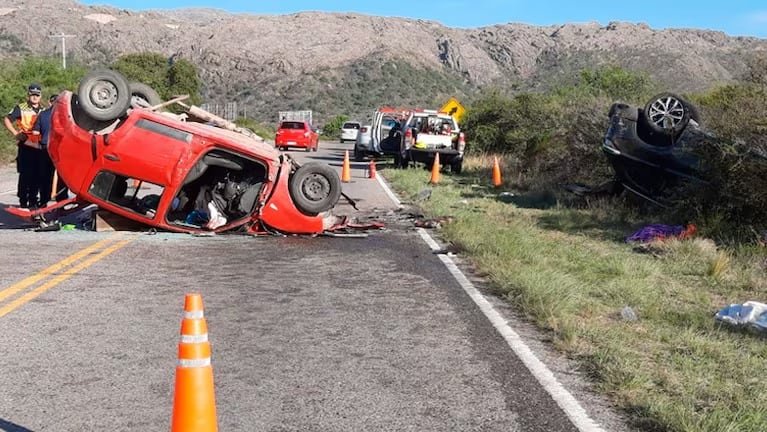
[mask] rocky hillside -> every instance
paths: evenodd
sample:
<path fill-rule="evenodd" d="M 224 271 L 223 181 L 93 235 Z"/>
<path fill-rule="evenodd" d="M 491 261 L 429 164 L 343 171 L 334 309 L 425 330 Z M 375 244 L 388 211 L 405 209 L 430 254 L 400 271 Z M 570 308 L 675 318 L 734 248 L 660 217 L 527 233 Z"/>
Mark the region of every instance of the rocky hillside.
<path fill-rule="evenodd" d="M 643 24 L 610 23 L 607 27 L 594 23 L 539 27 L 522 24 L 508 24 L 472 29 L 449 28 L 433 21 L 381 17 L 356 14 L 302 13 L 278 16 L 230 14 L 214 9 L 133 12 L 105 6 L 88 7 L 72 0 L 6 0 L 0 8 L 0 58 L 28 54 L 61 56 L 61 39 L 49 37 L 52 33 L 75 35 L 66 41 L 68 59 L 94 66 L 107 64 L 123 53 L 149 51 L 186 58 L 198 65 L 205 86 L 204 97 L 211 102 L 237 101 L 241 110 L 262 120 L 274 120 L 275 111 L 287 109 L 314 109 L 320 122 L 342 112 L 362 119 L 378 105 L 416 104 L 431 107 L 454 95 L 467 101 L 481 88 L 535 88 L 574 78 L 579 69 L 613 63 L 649 73 L 669 89 L 681 92 L 701 89 L 713 84 L 738 79 L 745 71 L 745 60 L 750 53 L 767 50 L 767 39 L 729 37 L 721 32 L 687 29 L 654 30 Z"/>

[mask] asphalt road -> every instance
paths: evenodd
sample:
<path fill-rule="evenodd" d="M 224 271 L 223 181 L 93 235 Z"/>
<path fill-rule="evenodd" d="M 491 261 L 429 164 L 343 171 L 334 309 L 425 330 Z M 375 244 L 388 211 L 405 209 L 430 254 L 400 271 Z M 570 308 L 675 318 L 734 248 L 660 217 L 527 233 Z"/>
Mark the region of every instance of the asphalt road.
<path fill-rule="evenodd" d="M 508 342 L 487 318 L 407 219 L 403 217 L 377 181 L 366 178 L 367 163 L 352 163 L 352 182 L 344 184 L 344 191 L 358 202 L 359 212 L 342 203 L 336 211 L 363 220 L 382 219 L 388 229 L 369 233 L 367 238 L 214 236 L 206 237 L 166 233 L 118 233 L 81 231 L 33 232 L 2 211 L 0 220 L 0 430 L 11 432 L 44 431 L 168 431 L 170 423 L 179 329 L 185 293 L 202 293 L 211 342 L 219 431 L 576 431 L 572 418 L 562 409 L 561 395 L 553 396 L 512 350 Z M 519 327 L 533 350 L 578 399 L 587 413 L 607 430 L 624 430 L 617 417 L 590 393 L 568 365 L 545 349 L 545 337 Z M 351 144 L 322 143 L 318 153 L 290 152 L 300 159 L 322 160 L 340 169 L 343 153 Z M 15 175 L 12 169 L 0 170 L 0 204 L 15 204 Z M 509 320 L 516 321 L 500 303 L 491 299 Z M 73 262 L 66 268 L 55 268 L 67 256 Z"/>

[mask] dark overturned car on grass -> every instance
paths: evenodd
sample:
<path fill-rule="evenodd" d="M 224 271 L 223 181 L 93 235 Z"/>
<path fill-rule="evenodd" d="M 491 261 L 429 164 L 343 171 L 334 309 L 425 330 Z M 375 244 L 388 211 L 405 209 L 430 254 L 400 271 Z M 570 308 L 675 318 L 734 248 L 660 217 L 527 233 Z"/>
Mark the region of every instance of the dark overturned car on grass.
<path fill-rule="evenodd" d="M 266 233 L 315 234 L 343 225 L 345 219 L 331 213 L 341 195 L 341 183 L 338 174 L 326 164 L 311 162 L 301 165 L 287 154 L 281 153 L 252 132 L 198 108 L 183 103 L 184 96 L 161 104 L 155 91 L 144 85 L 129 82 L 114 70 L 93 71 L 81 81 L 77 92 L 63 91 L 55 102 L 48 150 L 59 176 L 76 196 L 44 208 L 33 210 L 10 207 L 5 210 L 28 221 L 75 212 L 93 204 L 110 212 L 161 230 L 190 233 L 236 231 L 254 234 Z M 163 107 L 173 104 L 182 106 L 181 115 L 162 111 Z"/>
<path fill-rule="evenodd" d="M 666 206 L 670 203 L 668 195 L 673 188 L 682 184 L 706 186 L 706 173 L 700 161 L 699 147 L 714 142 L 715 138 L 701 127 L 699 114 L 696 108 L 686 100 L 673 93 L 664 93 L 654 96 L 643 108 L 618 102 L 611 106 L 608 114 L 610 122 L 601 147 L 615 173 L 615 181 L 610 183 L 609 192 L 618 193 L 624 190 L 657 205 Z"/>

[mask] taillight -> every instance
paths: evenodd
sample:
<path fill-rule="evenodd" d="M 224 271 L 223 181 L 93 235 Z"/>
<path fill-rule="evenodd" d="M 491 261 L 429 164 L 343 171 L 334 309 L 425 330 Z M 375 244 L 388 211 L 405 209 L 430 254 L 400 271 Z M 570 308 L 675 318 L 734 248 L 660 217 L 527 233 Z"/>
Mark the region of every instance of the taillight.
<path fill-rule="evenodd" d="M 360 130 L 361 133 L 366 133 L 368 129 L 367 127 L 362 127 Z"/>
<path fill-rule="evenodd" d="M 465 136 L 463 132 L 460 132 L 459 135 L 458 142 L 458 146 L 457 150 L 461 153 L 463 153 L 465 149 L 466 144 L 465 141 Z"/>
<path fill-rule="evenodd" d="M 405 149 L 409 149 L 412 145 L 412 141 L 413 135 L 412 130 L 411 128 L 407 128 L 407 129 L 404 136 L 405 140 Z"/>

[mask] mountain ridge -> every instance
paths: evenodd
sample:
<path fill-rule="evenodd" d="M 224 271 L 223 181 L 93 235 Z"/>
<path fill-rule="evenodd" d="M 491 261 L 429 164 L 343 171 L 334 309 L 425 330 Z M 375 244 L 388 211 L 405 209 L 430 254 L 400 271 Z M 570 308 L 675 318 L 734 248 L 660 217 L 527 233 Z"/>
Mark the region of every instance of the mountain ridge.
<path fill-rule="evenodd" d="M 232 14 L 216 8 L 192 8 L 136 12 L 107 6 L 86 6 L 73 0 L 11 0 L 9 6 L 0 8 L 0 58 L 30 54 L 61 56 L 61 42 L 38 29 L 50 29 L 51 34 L 73 34 L 67 41 L 67 57 L 92 66 L 108 64 L 122 54 L 146 51 L 187 58 L 198 66 L 204 84 L 203 95 L 210 102 L 236 101 L 261 120 L 271 120 L 271 112 L 286 109 L 320 109 L 319 118 L 329 119 L 339 113 L 362 117 L 378 105 L 433 104 L 450 96 L 470 98 L 483 88 L 543 88 L 550 82 L 572 79 L 579 68 L 612 64 L 647 73 L 671 91 L 687 92 L 737 80 L 746 73 L 748 57 L 757 52 L 767 52 L 767 40 L 751 37 L 731 37 L 720 31 L 692 29 L 653 29 L 646 25 L 621 22 L 565 24 L 541 27 L 516 22 L 475 28 L 450 28 L 436 21 L 349 13 L 303 12 L 285 15 Z M 419 80 L 441 81 L 444 90 L 427 82 L 410 85 Z M 36 28 L 27 26 L 27 16 L 35 15 Z M 371 92 L 382 96 L 382 101 L 366 100 Z M 369 75 L 386 81 L 358 82 Z M 350 88 L 364 103 L 348 98 Z M 328 105 L 320 97 L 336 101 Z M 415 94 L 426 90 L 434 94 Z"/>

